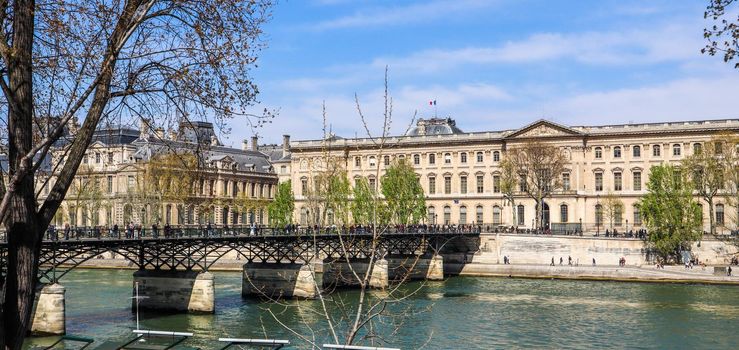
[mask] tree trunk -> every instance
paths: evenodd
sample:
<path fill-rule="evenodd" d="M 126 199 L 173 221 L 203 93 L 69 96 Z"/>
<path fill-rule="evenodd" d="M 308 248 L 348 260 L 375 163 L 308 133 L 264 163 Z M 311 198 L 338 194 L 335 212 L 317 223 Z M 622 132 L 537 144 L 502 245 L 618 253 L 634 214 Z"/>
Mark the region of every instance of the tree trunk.
<path fill-rule="evenodd" d="M 715 214 L 713 202 L 713 197 L 707 197 L 706 200 L 709 207 L 709 231 L 711 235 L 715 235 L 716 233 L 715 220 Z"/>

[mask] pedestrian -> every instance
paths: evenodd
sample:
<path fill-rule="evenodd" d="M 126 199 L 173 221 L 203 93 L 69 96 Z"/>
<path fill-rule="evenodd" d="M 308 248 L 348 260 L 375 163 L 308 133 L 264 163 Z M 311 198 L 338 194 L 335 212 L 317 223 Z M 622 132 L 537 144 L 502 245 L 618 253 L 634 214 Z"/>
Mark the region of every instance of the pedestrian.
<path fill-rule="evenodd" d="M 550 266 L 555 266 L 555 262 L 554 257 L 552 257 Z"/>
<path fill-rule="evenodd" d="M 731 266 L 728 266 L 727 271 L 727 276 L 731 276 L 732 270 Z"/>
<path fill-rule="evenodd" d="M 560 257 L 559 265 L 562 266 L 563 264 L 563 257 Z"/>
<path fill-rule="evenodd" d="M 113 236 L 114 236 L 118 239 L 120 239 L 120 235 L 119 228 L 117 224 L 114 224 L 113 229 Z"/>
<path fill-rule="evenodd" d="M 592 266 L 596 266 L 596 259 L 594 258 L 592 258 Z"/>
<path fill-rule="evenodd" d="M 568 256 L 568 265 L 571 266 L 572 266 L 572 260 L 571 256 Z"/>
<path fill-rule="evenodd" d="M 64 234 L 65 240 L 69 240 L 70 230 L 70 226 L 67 222 L 65 225 L 64 232 Z"/>

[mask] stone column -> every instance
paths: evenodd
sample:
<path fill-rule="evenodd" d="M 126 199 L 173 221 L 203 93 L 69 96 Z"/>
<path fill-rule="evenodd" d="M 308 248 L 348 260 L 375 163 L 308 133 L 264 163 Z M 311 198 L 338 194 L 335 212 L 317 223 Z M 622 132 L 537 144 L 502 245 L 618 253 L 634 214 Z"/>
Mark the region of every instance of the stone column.
<path fill-rule="evenodd" d="M 198 313 L 214 313 L 215 292 L 214 277 L 210 272 L 182 271 L 172 271 L 140 270 L 134 273 L 134 280 L 132 293 L 135 297 L 137 282 L 140 295 L 139 308 L 160 310 L 179 311 Z M 132 310 L 136 308 L 136 299 L 132 299 Z"/>
<path fill-rule="evenodd" d="M 31 332 L 34 335 L 61 335 L 65 334 L 65 287 L 58 284 L 52 284 L 43 286 L 37 294 L 36 306 L 32 321 Z"/>
<path fill-rule="evenodd" d="M 242 292 L 242 296 L 246 297 L 250 296 L 276 298 L 289 298 L 312 299 L 318 297 L 319 289 L 323 287 L 323 261 L 317 260 L 307 264 L 275 263 L 248 263 L 243 266 Z"/>
<path fill-rule="evenodd" d="M 426 280 L 444 280 L 443 258 L 441 255 L 435 254 L 430 258 L 426 275 Z"/>
<path fill-rule="evenodd" d="M 388 266 L 388 262 L 385 258 L 375 261 L 373 269 L 371 274 L 369 283 L 370 287 L 375 288 L 383 289 L 389 286 Z"/>

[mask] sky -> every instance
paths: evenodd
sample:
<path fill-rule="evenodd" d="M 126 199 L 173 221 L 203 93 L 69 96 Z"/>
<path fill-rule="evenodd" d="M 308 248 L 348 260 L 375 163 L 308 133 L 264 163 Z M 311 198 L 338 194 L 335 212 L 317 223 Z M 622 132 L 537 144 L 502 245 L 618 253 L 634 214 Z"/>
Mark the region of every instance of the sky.
<path fill-rule="evenodd" d="M 283 134 L 290 134 L 293 140 L 318 139 L 324 134 L 322 108 L 325 103 L 327 126 L 336 136 L 367 137 L 354 100 L 357 96 L 370 131 L 376 136 L 383 124 L 384 73 L 387 66 L 389 94 L 392 98 L 392 134 L 402 134 L 414 118 L 451 117 L 463 131 L 513 130 L 541 118 L 567 125 L 591 125 L 731 118 L 737 118 L 739 72 L 720 58 L 701 54 L 705 41 L 703 34 L 706 0 L 664 1 L 431 0 L 423 1 L 342 0 L 285 0 L 276 5 L 271 22 L 264 27 L 267 46 L 261 53 L 253 77 L 260 88 L 259 103 L 253 110 L 279 109 L 278 117 L 265 126 L 254 130 L 245 123 L 234 121 L 224 143 L 239 146 L 241 141 L 257 132 L 261 143 L 280 143 Z M 428 105 L 430 100 L 437 100 L 436 109 Z"/>

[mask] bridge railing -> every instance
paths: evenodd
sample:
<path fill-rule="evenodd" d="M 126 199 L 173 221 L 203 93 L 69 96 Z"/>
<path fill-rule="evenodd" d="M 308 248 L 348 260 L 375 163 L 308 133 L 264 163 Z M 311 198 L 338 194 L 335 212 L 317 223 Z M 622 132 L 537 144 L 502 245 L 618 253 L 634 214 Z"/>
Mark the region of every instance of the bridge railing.
<path fill-rule="evenodd" d="M 349 234 L 368 234 L 373 232 L 375 228 L 367 226 L 335 227 L 304 227 L 300 226 L 278 227 L 239 225 L 230 226 L 200 225 L 185 225 L 171 226 L 167 225 L 163 227 L 151 227 L 147 228 L 138 226 L 132 227 L 69 227 L 59 228 L 51 226 L 44 235 L 44 240 L 50 241 L 59 240 L 102 239 L 157 239 L 180 238 L 217 237 L 242 236 L 284 236 L 288 235 L 297 236 L 338 234 L 340 231 Z M 386 234 L 478 234 L 482 231 L 482 226 L 468 225 L 399 225 L 378 227 L 376 231 Z M 2 241 L 6 240 L 3 232 Z"/>

